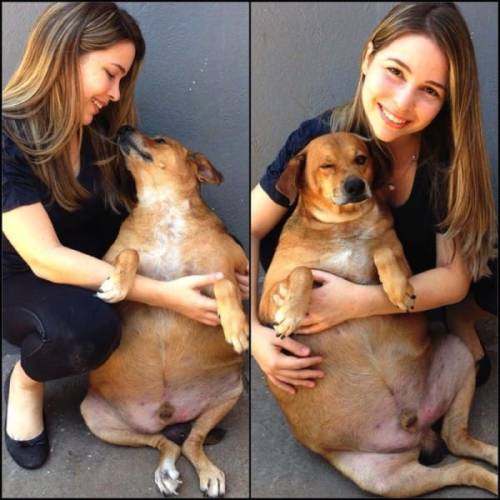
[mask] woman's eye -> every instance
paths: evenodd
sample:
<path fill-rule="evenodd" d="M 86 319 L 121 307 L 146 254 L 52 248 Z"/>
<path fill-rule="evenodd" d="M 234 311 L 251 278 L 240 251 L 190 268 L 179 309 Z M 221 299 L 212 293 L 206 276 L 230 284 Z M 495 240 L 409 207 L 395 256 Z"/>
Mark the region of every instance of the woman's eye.
<path fill-rule="evenodd" d="M 388 67 L 387 70 L 392 74 L 396 76 L 400 76 L 402 71 L 397 68 L 393 67 Z"/>
<path fill-rule="evenodd" d="M 105 71 L 107 75 L 110 79 L 112 79 L 116 76 L 112 74 L 107 70 L 105 68 Z"/>
<path fill-rule="evenodd" d="M 162 138 L 157 138 L 153 140 L 157 143 L 166 144 L 166 141 Z"/>
<path fill-rule="evenodd" d="M 355 163 L 359 165 L 364 165 L 366 163 L 367 157 L 363 155 L 357 155 L 355 159 Z"/>
<path fill-rule="evenodd" d="M 426 87 L 424 90 L 426 93 L 430 95 L 435 97 L 439 97 L 439 95 L 434 89 L 430 87 Z"/>

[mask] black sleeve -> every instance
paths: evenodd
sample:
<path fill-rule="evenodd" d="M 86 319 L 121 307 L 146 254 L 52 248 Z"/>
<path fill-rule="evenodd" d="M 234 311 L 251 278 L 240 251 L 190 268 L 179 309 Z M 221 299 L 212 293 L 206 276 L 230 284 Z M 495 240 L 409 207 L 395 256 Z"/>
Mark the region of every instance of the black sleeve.
<path fill-rule="evenodd" d="M 330 120 L 332 111 L 331 109 L 314 118 L 305 121 L 300 124 L 299 128 L 290 134 L 285 144 L 278 154 L 277 158 L 267 168 L 260 180 L 260 185 L 274 202 L 285 207 L 289 207 L 289 201 L 286 197 L 276 190 L 276 184 L 280 176 L 290 159 L 303 148 L 313 139 L 319 136 L 330 132 Z"/>
<path fill-rule="evenodd" d="M 25 159 L 19 149 L 12 140 L 2 133 L 2 212 L 6 212 L 11 210 L 20 206 L 28 205 L 42 201 L 42 196 L 39 189 L 40 181 L 33 172 L 31 167 Z"/>

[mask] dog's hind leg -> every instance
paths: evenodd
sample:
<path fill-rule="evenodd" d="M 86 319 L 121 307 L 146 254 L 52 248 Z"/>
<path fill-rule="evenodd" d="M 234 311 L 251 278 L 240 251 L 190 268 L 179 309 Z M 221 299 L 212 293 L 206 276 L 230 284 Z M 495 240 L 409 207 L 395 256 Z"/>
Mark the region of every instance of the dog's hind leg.
<path fill-rule="evenodd" d="M 475 374 L 474 365 L 471 363 L 467 368 L 467 372 L 465 383 L 459 389 L 450 407 L 444 417 L 441 435 L 451 453 L 455 455 L 480 459 L 488 462 L 496 466 L 498 465 L 498 447 L 482 442 L 471 437 L 468 431 L 468 422 L 470 410 L 475 390 Z"/>
<path fill-rule="evenodd" d="M 382 454 L 376 453 L 344 452 L 332 452 L 323 454 L 332 464 L 364 490 L 377 495 L 394 498 L 411 498 L 438 490 L 444 487 L 461 485 L 478 487 L 486 490 L 494 494 L 498 493 L 498 482 L 497 475 L 480 466 L 464 460 L 460 460 L 454 463 L 438 467 L 427 467 L 418 463 L 417 459 L 419 448 L 407 452 Z"/>
<path fill-rule="evenodd" d="M 232 345 L 236 352 L 240 353 L 247 349 L 249 344 L 248 339 L 249 332 L 248 323 L 242 307 L 239 289 L 235 281 L 225 278 L 215 282 L 213 287 L 219 314 L 226 341 Z"/>
<path fill-rule="evenodd" d="M 243 386 L 241 385 L 237 395 L 210 409 L 200 415 L 196 420 L 188 437 L 182 446 L 182 454 L 192 463 L 196 470 L 199 477 L 200 485 L 200 490 L 210 497 L 216 497 L 225 495 L 225 476 L 224 472 L 214 465 L 206 455 L 203 448 L 203 444 L 207 435 L 212 428 L 225 417 L 226 414 L 234 407 L 240 396 Z"/>
<path fill-rule="evenodd" d="M 151 434 L 141 433 L 127 425 L 120 417 L 117 411 L 95 392 L 90 390 L 81 404 L 81 413 L 89 429 L 99 438 L 112 444 L 135 447 L 149 446 L 160 450 L 160 460 L 159 465 L 155 471 L 155 482 L 160 492 L 166 495 L 177 494 L 177 488 L 181 482 L 175 465 L 182 449 L 159 433 Z"/>

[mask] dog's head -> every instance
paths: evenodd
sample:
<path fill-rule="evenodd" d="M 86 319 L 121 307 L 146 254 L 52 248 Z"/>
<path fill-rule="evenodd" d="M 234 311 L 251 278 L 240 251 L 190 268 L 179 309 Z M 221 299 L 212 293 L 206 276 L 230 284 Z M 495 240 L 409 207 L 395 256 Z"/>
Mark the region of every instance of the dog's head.
<path fill-rule="evenodd" d="M 367 140 L 355 134 L 342 132 L 323 135 L 313 140 L 299 153 L 290 160 L 280 177 L 277 184 L 277 190 L 286 196 L 292 202 L 300 191 L 305 202 L 314 205 L 316 212 L 322 211 L 322 219 L 342 220 L 348 214 L 351 219 L 373 196 L 371 188 L 374 177 L 374 163 L 367 144 Z"/>
<path fill-rule="evenodd" d="M 165 136 L 156 135 L 149 137 L 127 125 L 119 129 L 117 137 L 119 148 L 125 159 L 127 167 L 134 177 L 138 190 L 152 186 L 156 188 L 163 186 L 170 186 L 189 189 L 201 182 L 216 184 L 223 182 L 223 176 L 202 153 L 192 152 L 176 141 Z"/>

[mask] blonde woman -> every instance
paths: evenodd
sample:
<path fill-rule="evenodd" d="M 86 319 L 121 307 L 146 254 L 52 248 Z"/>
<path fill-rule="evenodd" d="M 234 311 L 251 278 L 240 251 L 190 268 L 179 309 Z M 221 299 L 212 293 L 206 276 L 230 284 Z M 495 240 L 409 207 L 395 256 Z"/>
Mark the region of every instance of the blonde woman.
<path fill-rule="evenodd" d="M 269 266 L 281 229 L 294 208 L 286 198 L 277 191 L 275 185 L 288 160 L 314 138 L 331 131 L 351 131 L 372 139 L 374 152 L 382 168 L 388 168 L 389 175 L 385 186 L 395 221 L 395 227 L 414 275 L 411 279 L 417 298 L 414 311 L 432 310 L 462 301 L 467 295 L 471 286 L 482 306 L 496 313 L 495 298 L 495 271 L 496 217 L 490 178 L 490 171 L 480 114 L 478 77 L 474 50 L 466 24 L 454 3 L 423 3 L 399 3 L 384 18 L 369 37 L 362 53 L 359 81 L 352 101 L 304 122 L 291 135 L 252 193 L 252 354 L 272 384 L 293 394 L 299 386 L 312 388 L 322 376 L 321 357 L 295 339 L 277 339 L 273 330 L 260 324 L 257 317 L 256 287 L 259 258 L 265 269 Z M 355 284 L 328 273 L 315 270 L 313 274 L 321 286 L 313 291 L 309 313 L 296 333 L 315 334 L 348 319 L 401 312 L 389 302 L 380 286 Z M 470 322 L 457 329 L 458 316 L 468 314 L 455 305 L 452 314 L 446 313 L 452 330 L 463 338 L 480 365 L 479 382 L 484 381 L 489 371 L 489 361 Z"/>
<path fill-rule="evenodd" d="M 120 126 L 135 123 L 134 88 L 145 52 L 145 43 L 138 25 L 128 13 L 111 2 L 69 2 L 50 5 L 34 24 L 22 62 L 3 91 L 2 112 L 3 241 L 2 245 L 4 288 L 2 308 L 4 338 L 21 349 L 21 357 L 6 382 L 7 413 L 5 430 L 7 450 L 20 466 L 31 469 L 41 467 L 49 454 L 49 445 L 44 423 L 43 402 L 44 382 L 88 371 L 101 365 L 120 343 L 120 323 L 114 308 L 93 295 L 110 272 L 111 266 L 100 259 L 116 237 L 120 225 L 135 201 L 135 186 L 120 157 L 113 139 Z M 219 278 L 215 275 L 190 276 L 165 283 L 137 275 L 128 299 L 175 310 L 201 322 L 212 325 L 219 324 L 215 301 L 201 294 L 199 289 Z M 243 294 L 247 292 L 248 278 L 240 276 Z"/>

